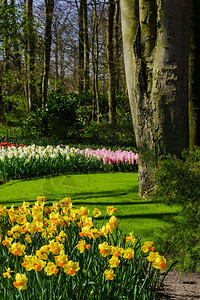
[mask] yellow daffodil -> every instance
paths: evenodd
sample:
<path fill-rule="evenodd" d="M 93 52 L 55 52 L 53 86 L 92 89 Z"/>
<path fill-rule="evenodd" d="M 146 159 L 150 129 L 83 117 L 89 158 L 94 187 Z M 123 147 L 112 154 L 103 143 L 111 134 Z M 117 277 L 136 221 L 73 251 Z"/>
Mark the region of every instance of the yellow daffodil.
<path fill-rule="evenodd" d="M 103 226 L 99 231 L 99 235 L 104 235 L 107 239 L 107 237 L 109 233 L 109 229 L 105 226 Z"/>
<path fill-rule="evenodd" d="M 46 264 L 47 263 L 42 260 L 38 258 L 36 257 L 38 256 L 33 256 L 29 255 L 31 256 L 25 256 L 22 265 L 24 267 L 28 270 L 27 271 L 35 270 L 40 272 L 45 266 Z"/>
<path fill-rule="evenodd" d="M 25 239 L 28 243 L 31 243 L 32 241 L 31 236 L 28 234 L 26 234 Z"/>
<path fill-rule="evenodd" d="M 99 230 L 96 228 L 92 228 L 91 231 L 92 237 L 95 241 L 99 236 Z"/>
<path fill-rule="evenodd" d="M 79 209 L 79 214 L 80 212 L 81 216 L 87 216 L 89 213 L 90 212 L 87 207 L 83 207 L 83 206 Z"/>
<path fill-rule="evenodd" d="M 45 202 L 47 199 L 47 197 L 43 196 L 37 196 L 37 200 L 40 204 Z"/>
<path fill-rule="evenodd" d="M 123 255 L 124 249 L 119 247 L 120 246 L 115 246 L 117 247 L 112 247 L 111 249 L 111 253 L 114 257 L 118 257 Z"/>
<path fill-rule="evenodd" d="M 109 261 L 110 266 L 111 268 L 115 268 L 119 265 L 120 261 L 118 258 L 119 257 L 112 256 L 112 257 Z"/>
<path fill-rule="evenodd" d="M 57 255 L 61 253 L 59 252 L 64 249 L 64 245 L 58 242 L 59 241 L 51 240 L 49 244 L 49 251 L 52 252 L 52 253 Z"/>
<path fill-rule="evenodd" d="M 70 260 L 63 268 L 65 273 L 69 274 L 71 276 L 75 276 L 76 272 L 80 269 L 79 264 L 78 262 L 74 262 Z"/>
<path fill-rule="evenodd" d="M 125 249 L 123 253 L 123 257 L 126 259 L 132 259 L 134 256 L 134 249 L 131 249 L 130 247 L 126 249 Z"/>
<path fill-rule="evenodd" d="M 26 246 L 24 244 L 18 243 L 13 243 L 9 249 L 10 252 L 16 256 L 21 256 L 25 254 L 25 250 Z"/>
<path fill-rule="evenodd" d="M 45 271 L 48 276 L 50 276 L 54 274 L 55 276 L 59 271 L 59 270 L 56 265 L 52 262 L 48 262 L 47 266 L 45 267 Z"/>
<path fill-rule="evenodd" d="M 112 232 L 115 228 L 119 227 L 119 221 L 114 215 L 110 217 L 109 224 L 111 228 Z"/>
<path fill-rule="evenodd" d="M 84 253 L 82 252 L 86 249 L 89 250 L 90 248 L 90 244 L 85 244 L 87 243 L 83 240 L 81 240 L 78 242 L 77 249 L 81 252 L 79 253 Z"/>
<path fill-rule="evenodd" d="M 0 215 L 5 217 L 7 214 L 7 210 L 5 206 L 0 205 Z"/>
<path fill-rule="evenodd" d="M 94 208 L 93 212 L 92 213 L 96 219 L 98 217 L 101 215 L 101 211 L 97 208 Z"/>
<path fill-rule="evenodd" d="M 18 224 L 16 225 L 14 227 L 13 226 L 9 232 L 8 230 L 8 234 L 11 235 L 16 239 L 20 237 L 22 233 L 22 229 Z"/>
<path fill-rule="evenodd" d="M 2 244 L 8 248 L 10 248 L 11 244 L 12 244 L 13 238 L 8 238 L 6 235 L 5 238 L 2 242 Z"/>
<path fill-rule="evenodd" d="M 38 251 L 37 249 L 36 254 L 40 259 L 47 260 L 49 255 L 49 246 L 47 245 L 42 246 Z"/>
<path fill-rule="evenodd" d="M 62 267 L 66 264 L 67 264 L 68 260 L 68 256 L 65 254 L 64 250 L 61 250 L 61 251 L 59 256 L 54 256 L 55 261 L 57 266 Z"/>
<path fill-rule="evenodd" d="M 157 269 L 165 270 L 167 269 L 167 265 L 165 257 L 163 256 L 158 255 L 158 257 L 157 255 L 153 263 L 153 267 Z"/>
<path fill-rule="evenodd" d="M 65 197 L 65 198 L 60 200 L 61 207 L 64 207 L 69 206 L 71 209 L 72 205 L 72 201 L 70 197 Z"/>
<path fill-rule="evenodd" d="M 61 241 L 59 242 L 64 243 L 67 236 L 67 235 L 63 230 L 58 234 L 60 235 L 56 236 L 56 241 Z"/>
<path fill-rule="evenodd" d="M 141 250 L 145 253 L 149 252 L 150 251 L 154 252 L 155 250 L 155 246 L 153 246 L 151 245 L 155 243 L 151 241 L 145 241 L 143 247 L 142 245 Z"/>
<path fill-rule="evenodd" d="M 104 273 L 106 280 L 113 280 L 116 275 L 115 275 L 113 270 L 111 269 L 112 270 L 107 269 L 107 271 L 106 269 Z"/>
<path fill-rule="evenodd" d="M 102 256 L 105 257 L 111 254 L 111 246 L 109 246 L 107 242 L 102 243 L 104 244 L 99 244 L 99 251 Z"/>
<path fill-rule="evenodd" d="M 6 270 L 7 271 L 3 273 L 3 277 L 6 278 L 7 277 L 8 278 L 12 278 L 11 273 L 11 269 L 9 268 L 5 268 Z"/>
<path fill-rule="evenodd" d="M 81 220 L 84 227 L 93 227 L 93 222 L 91 217 L 88 217 L 84 215 L 85 216 L 82 216 Z"/>
<path fill-rule="evenodd" d="M 154 262 L 157 256 L 159 256 L 159 253 L 157 252 L 151 252 L 150 251 L 149 256 L 146 257 L 148 261 L 153 262 Z"/>
<path fill-rule="evenodd" d="M 129 236 L 127 237 L 126 238 L 126 242 L 131 241 L 132 244 L 136 243 L 135 242 L 135 236 L 133 235 L 133 231 L 131 232 L 129 232 Z"/>
<path fill-rule="evenodd" d="M 15 280 L 17 281 L 13 282 L 13 285 L 19 290 L 25 290 L 27 289 L 27 285 L 28 279 L 25 274 L 23 274 L 17 273 L 15 276 Z"/>
<path fill-rule="evenodd" d="M 87 227 L 82 227 L 82 230 L 79 234 L 80 237 L 85 236 L 89 237 L 90 239 L 92 236 L 92 235 L 91 231 L 90 226 L 85 226 Z"/>
<path fill-rule="evenodd" d="M 112 206 L 107 206 L 106 209 L 107 210 L 107 214 L 111 216 L 111 214 L 112 216 L 114 212 L 117 212 L 117 209 Z"/>

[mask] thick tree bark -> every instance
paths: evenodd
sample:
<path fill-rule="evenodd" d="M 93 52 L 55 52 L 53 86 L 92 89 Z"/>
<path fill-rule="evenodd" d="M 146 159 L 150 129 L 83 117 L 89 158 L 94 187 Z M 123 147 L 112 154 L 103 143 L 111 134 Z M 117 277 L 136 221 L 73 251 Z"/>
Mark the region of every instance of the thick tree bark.
<path fill-rule="evenodd" d="M 108 95 L 109 115 L 109 123 L 113 125 L 116 121 L 116 110 L 115 89 L 115 72 L 114 53 L 113 40 L 114 36 L 113 32 L 114 24 L 115 4 L 113 0 L 109 0 L 108 3 L 108 7 L 107 28 L 107 51 L 108 71 Z"/>
<path fill-rule="evenodd" d="M 44 54 L 44 65 L 43 69 L 42 88 L 42 107 L 44 107 L 47 101 L 47 93 L 48 83 L 50 64 L 51 49 L 52 33 L 51 27 L 52 25 L 52 21 L 54 9 L 54 0 L 45 0 L 45 42 L 44 49 L 45 47 Z"/>
<path fill-rule="evenodd" d="M 151 186 L 152 182 L 150 164 L 148 160 L 142 157 L 145 153 L 156 157 L 162 154 L 170 153 L 180 157 L 183 149 L 188 147 L 188 95 L 187 91 L 188 77 L 188 65 L 189 49 L 191 6 L 192 0 L 188 1 L 182 1 L 176 0 L 172 1 L 156 0 L 158 1 L 146 0 L 121 0 L 122 31 L 125 63 L 126 77 L 133 122 L 137 146 L 140 158 L 139 161 L 139 191 L 140 195 L 144 195 Z"/>
<path fill-rule="evenodd" d="M 200 88 L 200 55 L 199 57 L 200 49 L 200 20 L 199 16 L 200 6 L 200 0 L 193 0 L 193 14 L 191 30 L 190 48 L 189 65 L 189 96 L 188 94 L 189 102 L 189 146 L 192 151 L 194 145 L 200 146 Z"/>

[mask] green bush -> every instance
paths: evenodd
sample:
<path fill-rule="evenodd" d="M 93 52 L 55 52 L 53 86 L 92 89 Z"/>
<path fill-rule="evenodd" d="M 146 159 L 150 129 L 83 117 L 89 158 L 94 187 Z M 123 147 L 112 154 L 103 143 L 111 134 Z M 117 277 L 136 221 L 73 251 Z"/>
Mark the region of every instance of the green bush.
<path fill-rule="evenodd" d="M 83 127 L 83 123 L 82 119 L 80 115 L 80 104 L 77 100 L 76 96 L 72 94 L 53 94 L 53 93 L 49 95 L 47 105 L 43 108 L 38 109 L 32 114 L 30 118 L 27 122 L 26 126 L 31 126 L 31 127 L 35 126 L 38 132 L 43 136 L 47 136 L 63 138 L 72 135 Z"/>
<path fill-rule="evenodd" d="M 110 146 L 117 145 L 121 147 L 122 146 L 130 146 L 134 147 L 136 146 L 135 139 L 132 122 L 130 116 L 121 117 L 120 115 L 120 120 L 117 120 L 117 124 L 111 125 L 113 124 L 110 124 L 106 121 L 102 121 L 102 122 L 98 124 L 97 122 L 91 122 L 89 126 L 85 129 L 84 138 L 89 139 L 95 143 Z"/>
<path fill-rule="evenodd" d="M 170 227 L 162 230 L 161 236 L 159 236 L 159 240 L 162 236 L 162 246 L 167 252 L 171 254 L 179 260 L 179 269 L 193 271 L 200 271 L 200 261 L 199 257 L 200 245 L 200 148 L 196 147 L 192 152 L 188 151 L 184 151 L 182 160 L 176 158 L 171 156 L 163 157 L 158 166 L 158 170 L 156 176 L 157 185 L 156 198 L 160 199 L 170 205 L 180 205 L 181 209 L 177 216 L 172 218 Z"/>

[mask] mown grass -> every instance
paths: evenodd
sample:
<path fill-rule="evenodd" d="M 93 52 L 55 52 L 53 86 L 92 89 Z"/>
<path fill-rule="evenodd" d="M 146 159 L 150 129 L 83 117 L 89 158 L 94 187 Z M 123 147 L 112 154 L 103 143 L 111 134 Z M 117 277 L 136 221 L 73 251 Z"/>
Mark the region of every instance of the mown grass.
<path fill-rule="evenodd" d="M 17 180 L 8 182 L 0 187 L 0 204 L 5 205 L 8 207 L 12 205 L 16 206 L 26 200 L 31 203 L 35 202 L 38 195 L 46 195 L 49 202 L 61 199 L 67 196 L 71 197 L 75 206 L 88 206 L 91 212 L 95 206 L 102 210 L 102 216 L 100 221 L 101 223 L 106 210 L 106 206 L 112 205 L 116 207 L 117 211 L 116 215 L 120 221 L 120 225 L 123 229 L 123 233 L 128 233 L 133 230 L 136 236 L 142 236 L 142 239 L 152 239 L 158 227 L 163 226 L 167 226 L 169 222 L 167 218 L 176 213 L 178 207 L 172 207 L 156 202 L 138 197 L 138 179 L 136 173 L 119 173 L 93 174 L 86 174 L 49 177 L 31 180 Z"/>

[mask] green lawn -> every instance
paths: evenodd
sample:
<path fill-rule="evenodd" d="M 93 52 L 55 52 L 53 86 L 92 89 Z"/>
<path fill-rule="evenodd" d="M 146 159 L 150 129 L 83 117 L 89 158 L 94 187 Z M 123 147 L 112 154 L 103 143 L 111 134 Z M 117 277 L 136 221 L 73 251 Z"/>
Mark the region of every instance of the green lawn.
<path fill-rule="evenodd" d="M 28 180 L 24 181 L 20 180 L 11 181 L 0 186 L 0 204 L 6 205 L 8 207 L 12 205 L 12 204 L 17 205 L 23 201 L 34 202 L 39 194 L 46 196 L 49 201 L 59 200 L 66 196 L 70 196 L 77 207 L 83 206 L 88 206 L 91 211 L 95 206 L 105 212 L 105 207 L 109 205 L 114 205 L 117 209 L 116 216 L 119 218 L 121 227 L 123 227 L 123 232 L 129 233 L 132 229 L 137 237 L 142 235 L 143 239 L 153 239 L 154 233 L 159 226 L 167 226 L 168 222 L 166 218 L 173 214 L 177 211 L 177 208 L 167 206 L 163 204 L 148 200 L 138 197 L 138 181 L 136 173 L 122 173 L 118 172 L 116 173 L 69 175 L 52 177 L 48 177 L 32 180 Z"/>

